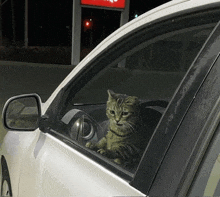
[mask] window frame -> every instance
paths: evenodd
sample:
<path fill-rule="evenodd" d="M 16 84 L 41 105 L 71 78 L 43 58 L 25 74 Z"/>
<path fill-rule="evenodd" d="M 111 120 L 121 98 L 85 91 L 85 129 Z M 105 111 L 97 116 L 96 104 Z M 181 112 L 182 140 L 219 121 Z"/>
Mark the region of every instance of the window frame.
<path fill-rule="evenodd" d="M 111 59 L 115 59 L 128 51 L 132 46 L 136 46 L 142 43 L 148 35 L 148 40 L 155 36 L 155 31 L 159 35 L 167 33 L 175 30 L 176 31 L 180 29 L 184 26 L 180 21 L 191 22 L 189 26 L 193 27 L 199 20 L 201 23 L 200 25 L 208 23 L 202 19 L 201 15 L 207 14 L 205 9 L 198 11 L 197 9 L 192 13 L 187 11 L 168 16 L 139 28 L 113 43 L 81 69 L 67 84 L 58 94 L 46 112 L 46 116 L 49 117 L 47 121 L 48 127 L 42 128 L 43 132 L 47 132 L 58 138 L 65 143 L 82 153 L 91 158 L 94 158 L 94 153 L 85 148 L 73 143 L 67 138 L 54 130 L 53 131 L 54 126 L 60 117 L 56 116 L 56 115 L 66 103 L 62 103 L 62 100 L 65 99 L 66 92 L 71 84 L 74 84 L 73 92 L 77 92 L 81 87 L 85 85 L 87 80 L 93 77 L 102 67 L 93 65 L 105 65 L 105 57 L 107 56 Z M 154 132 L 154 136 L 152 137 L 151 142 L 148 146 L 136 172 L 133 176 L 128 173 L 119 170 L 118 168 L 111 164 L 106 164 L 101 157 L 99 158 L 95 155 L 97 161 L 115 173 L 129 182 L 133 186 L 146 194 L 148 192 L 169 146 L 176 132 L 192 101 L 194 96 L 201 84 L 207 73 L 207 70 L 195 76 L 199 79 L 192 82 L 196 84 L 197 88 L 190 88 L 183 96 L 181 92 L 188 84 L 190 80 L 190 76 L 194 73 L 198 63 L 195 61 L 188 73 L 188 76 L 186 76 L 176 92 L 170 103 L 157 128 Z M 164 135 L 163 131 L 167 131 L 166 143 L 161 146 L 161 135 Z M 178 116 L 172 117 L 174 111 L 181 112 Z M 219 13 L 219 11 L 215 6 L 210 12 L 212 13 L 216 11 Z M 175 104 L 181 100 L 176 111 Z M 183 106 L 187 106 L 184 111 L 179 109 Z M 158 146 L 160 147 L 156 153 L 154 148 Z M 122 49 L 116 54 L 115 52 L 118 48 Z M 151 169 L 150 173 L 146 173 L 146 169 Z M 189 20 L 193 18 L 197 18 L 197 20 Z M 151 34 L 146 35 L 146 31 Z M 174 24 L 172 25 L 166 25 L 168 24 Z M 146 36 L 139 36 L 144 35 Z"/>

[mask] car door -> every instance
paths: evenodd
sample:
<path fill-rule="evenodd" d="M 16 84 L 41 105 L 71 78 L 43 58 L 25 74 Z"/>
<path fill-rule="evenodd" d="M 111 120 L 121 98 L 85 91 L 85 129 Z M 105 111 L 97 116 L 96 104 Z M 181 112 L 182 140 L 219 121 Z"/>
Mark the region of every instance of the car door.
<path fill-rule="evenodd" d="M 220 46 L 215 40 L 218 35 L 214 34 L 219 31 L 219 26 L 215 29 L 217 18 L 220 10 L 202 11 L 186 15 L 184 14 L 170 17 L 138 29 L 126 36 L 118 42 L 113 43 L 110 48 L 99 55 L 72 78 L 66 86 L 62 88 L 46 112 L 40 126 L 39 130 L 35 131 L 37 136 L 33 144 L 28 150 L 30 154 L 24 159 L 20 177 L 19 190 L 20 196 L 57 196 L 143 196 L 148 193 L 157 174 L 161 163 L 174 135 L 200 86 L 207 75 L 217 52 L 211 49 L 208 54 L 213 58 L 207 60 L 208 67 L 194 61 L 206 56 L 206 47 Z M 149 124 L 149 135 L 146 139 L 147 148 L 141 160 L 137 165 L 130 167 L 118 165 L 111 160 L 84 146 L 88 142 L 96 142 L 106 135 L 108 128 L 106 113 L 107 89 L 111 89 L 119 93 L 137 96 L 144 105 Z M 214 32 L 204 47 L 202 47 L 212 31 Z M 168 134 L 159 139 L 163 133 Z M 202 48 L 200 56 L 196 56 Z M 168 102 L 168 107 L 163 104 Z"/>

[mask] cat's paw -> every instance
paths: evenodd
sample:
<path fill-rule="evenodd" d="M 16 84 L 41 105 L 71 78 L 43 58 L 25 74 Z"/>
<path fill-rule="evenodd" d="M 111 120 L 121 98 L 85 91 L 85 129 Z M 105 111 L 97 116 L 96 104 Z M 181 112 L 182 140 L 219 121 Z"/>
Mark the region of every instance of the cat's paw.
<path fill-rule="evenodd" d="M 120 165 L 123 163 L 122 160 L 123 159 L 117 158 L 113 160 L 115 161 L 114 162 Z"/>
<path fill-rule="evenodd" d="M 102 149 L 99 149 L 97 152 L 103 155 L 106 155 L 107 151 L 106 153 L 106 150 Z"/>
<path fill-rule="evenodd" d="M 91 143 L 92 142 L 87 142 L 85 146 L 90 149 L 94 149 L 95 148 L 95 144 Z"/>

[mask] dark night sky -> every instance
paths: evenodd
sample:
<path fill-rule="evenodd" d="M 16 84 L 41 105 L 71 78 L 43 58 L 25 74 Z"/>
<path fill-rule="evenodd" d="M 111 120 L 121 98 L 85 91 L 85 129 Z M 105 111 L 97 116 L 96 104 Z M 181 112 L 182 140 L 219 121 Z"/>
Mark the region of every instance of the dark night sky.
<path fill-rule="evenodd" d="M 55 46 L 59 45 L 63 46 L 67 46 L 71 44 L 71 34 L 72 12 L 72 0 L 64 0 L 60 1 L 50 0 L 29 0 L 29 45 L 51 46 Z M 88 37 L 91 37 L 91 33 L 92 31 L 93 43 L 96 44 L 119 27 L 120 15 L 119 11 L 86 8 L 82 8 L 82 21 L 86 18 L 88 18 L 92 16 L 94 20 L 93 29 L 89 31 L 84 32 L 82 28 L 82 44 L 86 45 L 86 42 L 88 42 Z M 141 14 L 159 5 L 169 1 L 170 0 L 130 0 L 130 20 L 134 18 L 134 14 L 137 13 Z M 22 42 L 24 35 L 24 0 L 18 1 L 14 0 L 15 6 L 16 37 L 16 40 Z M 11 15 L 11 1 L 9 1 L 4 4 L 2 8 L 3 30 L 3 38 L 8 40 L 12 39 L 13 33 L 12 34 Z"/>

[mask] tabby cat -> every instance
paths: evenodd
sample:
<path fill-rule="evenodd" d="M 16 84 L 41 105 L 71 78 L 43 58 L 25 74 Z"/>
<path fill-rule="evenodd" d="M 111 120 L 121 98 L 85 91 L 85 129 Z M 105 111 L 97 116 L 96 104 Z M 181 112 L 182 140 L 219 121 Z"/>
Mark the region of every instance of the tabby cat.
<path fill-rule="evenodd" d="M 146 128 L 143 123 L 142 119 L 140 115 L 140 103 L 137 97 L 133 96 L 128 96 L 124 94 L 117 94 L 110 90 L 108 90 L 108 98 L 107 105 L 106 114 L 109 120 L 109 124 L 108 133 L 101 139 L 96 144 L 89 142 L 85 146 L 89 148 L 95 150 L 99 153 L 109 158 L 114 160 L 115 163 L 120 164 L 124 164 L 128 165 L 134 163 L 135 163 L 139 160 L 148 141 L 149 140 L 145 138 Z"/>

